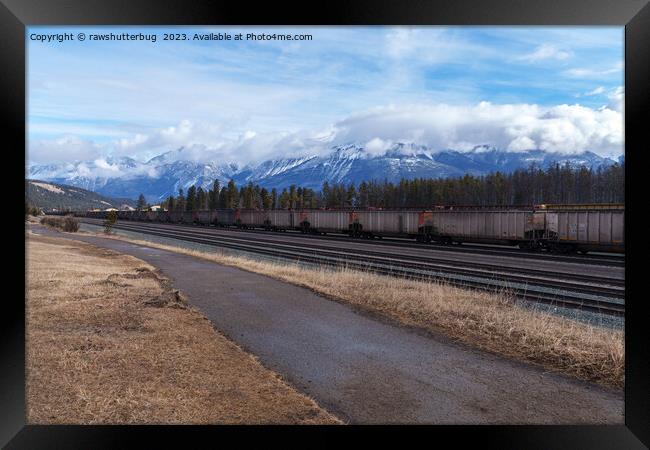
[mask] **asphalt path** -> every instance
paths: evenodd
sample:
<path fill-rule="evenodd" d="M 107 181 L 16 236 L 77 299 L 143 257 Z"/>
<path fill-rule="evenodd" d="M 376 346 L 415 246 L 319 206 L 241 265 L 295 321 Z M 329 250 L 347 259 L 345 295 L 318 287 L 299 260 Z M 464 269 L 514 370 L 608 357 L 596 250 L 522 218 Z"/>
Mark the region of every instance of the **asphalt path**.
<path fill-rule="evenodd" d="M 576 380 L 512 360 L 479 351 L 438 336 L 403 327 L 317 295 L 311 291 L 261 275 L 172 252 L 96 236 L 64 234 L 37 226 L 31 226 L 35 233 L 75 239 L 137 257 L 159 268 L 188 298 L 190 303 L 208 317 L 217 329 L 258 357 L 263 364 L 279 373 L 296 387 L 314 398 L 324 407 L 350 423 L 506 424 L 623 424 L 623 393 Z"/>

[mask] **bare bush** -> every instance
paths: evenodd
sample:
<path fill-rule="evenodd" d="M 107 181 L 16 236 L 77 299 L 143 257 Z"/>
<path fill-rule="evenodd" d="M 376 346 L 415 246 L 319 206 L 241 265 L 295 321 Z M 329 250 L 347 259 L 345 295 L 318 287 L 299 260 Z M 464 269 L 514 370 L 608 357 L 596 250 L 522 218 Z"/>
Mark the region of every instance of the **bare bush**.
<path fill-rule="evenodd" d="M 79 224 L 78 220 L 71 216 L 67 216 L 63 219 L 62 230 L 68 232 L 77 232 L 79 229 Z"/>
<path fill-rule="evenodd" d="M 60 229 L 67 232 L 77 232 L 79 229 L 79 222 L 73 216 L 57 217 L 46 216 L 41 219 L 40 223 L 47 226 Z"/>

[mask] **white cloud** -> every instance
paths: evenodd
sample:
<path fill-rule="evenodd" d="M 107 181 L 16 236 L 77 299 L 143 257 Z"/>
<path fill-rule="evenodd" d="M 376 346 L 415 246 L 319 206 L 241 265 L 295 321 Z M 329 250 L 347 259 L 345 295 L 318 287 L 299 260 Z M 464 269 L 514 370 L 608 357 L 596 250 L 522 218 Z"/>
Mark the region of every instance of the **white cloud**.
<path fill-rule="evenodd" d="M 570 51 L 563 50 L 553 45 L 549 44 L 541 44 L 531 53 L 520 57 L 519 59 L 522 60 L 532 62 L 536 62 L 544 60 L 560 60 L 560 61 L 568 59 L 571 55 Z"/>
<path fill-rule="evenodd" d="M 509 143 L 507 149 L 513 151 L 523 151 L 535 148 L 537 144 L 536 144 L 534 140 L 527 136 L 518 136 Z"/>
<path fill-rule="evenodd" d="M 609 68 L 605 69 L 597 68 L 598 69 L 590 68 L 574 68 L 566 70 L 564 74 L 570 77 L 577 78 L 583 78 L 596 79 L 605 77 L 609 75 L 618 74 L 620 73 L 622 75 L 624 66 L 622 61 Z"/>
<path fill-rule="evenodd" d="M 369 141 L 365 143 L 364 147 L 369 153 L 374 154 L 382 154 L 386 152 L 390 148 L 393 143 L 389 140 L 383 140 L 379 138 L 374 138 Z"/>
<path fill-rule="evenodd" d="M 441 104 L 392 105 L 373 108 L 347 117 L 326 128 L 311 130 L 272 132 L 259 132 L 251 130 L 232 136 L 220 125 L 183 120 L 177 124 L 148 133 L 137 133 L 130 139 L 121 139 L 101 145 L 73 138 L 30 144 L 30 160 L 94 160 L 94 168 L 108 174 L 116 169 L 104 159 L 107 154 L 128 156 L 147 155 L 144 159 L 182 147 L 182 151 L 175 154 L 176 159 L 221 163 L 235 162 L 240 164 L 257 163 L 268 159 L 325 153 L 334 145 L 357 143 L 364 145 L 370 154 L 381 154 L 395 142 L 412 142 L 427 146 L 435 151 L 445 149 L 469 150 L 478 145 L 486 144 L 513 151 L 538 149 L 569 154 L 589 150 L 602 155 L 623 154 L 622 87 L 610 92 L 610 105 L 595 109 L 579 105 L 563 105 L 544 107 L 534 104 L 494 104 L 487 102 L 464 106 Z"/>
<path fill-rule="evenodd" d="M 61 161 L 92 160 L 98 157 L 101 152 L 101 146 L 89 140 L 83 139 L 73 135 L 65 135 L 59 138 L 51 140 L 37 140 L 28 142 L 28 150 L 27 155 L 30 161 L 38 161 L 42 162 Z"/>
<path fill-rule="evenodd" d="M 118 172 L 120 168 L 116 165 L 112 165 L 102 158 L 99 158 L 94 161 L 96 167 L 100 169 L 106 170 L 110 172 Z"/>
<path fill-rule="evenodd" d="M 410 55 L 415 51 L 417 43 L 417 37 L 415 36 L 416 30 L 404 27 L 400 27 L 389 32 L 386 37 L 387 41 L 387 51 L 388 55 L 394 58 L 399 58 Z"/>
<path fill-rule="evenodd" d="M 599 86 L 594 89 L 588 92 L 581 94 L 578 95 L 578 97 L 585 96 L 594 96 L 603 94 L 606 91 L 604 87 L 603 86 Z"/>
<path fill-rule="evenodd" d="M 578 105 L 560 105 L 550 108 L 527 104 L 505 104 L 499 105 L 483 102 L 473 106 L 419 105 L 382 107 L 349 117 L 336 124 L 337 130 L 335 141 L 339 143 L 352 142 L 375 142 L 391 141 L 413 142 L 426 145 L 436 150 L 449 148 L 467 151 L 477 145 L 486 144 L 515 151 L 537 148 L 562 153 L 577 153 L 588 150 L 601 154 L 620 154 L 623 150 L 622 116 L 620 112 L 609 108 L 593 109 Z"/>
<path fill-rule="evenodd" d="M 619 86 L 608 93 L 607 96 L 610 101 L 607 107 L 616 111 L 622 112 L 624 108 L 624 90 L 623 86 Z"/>

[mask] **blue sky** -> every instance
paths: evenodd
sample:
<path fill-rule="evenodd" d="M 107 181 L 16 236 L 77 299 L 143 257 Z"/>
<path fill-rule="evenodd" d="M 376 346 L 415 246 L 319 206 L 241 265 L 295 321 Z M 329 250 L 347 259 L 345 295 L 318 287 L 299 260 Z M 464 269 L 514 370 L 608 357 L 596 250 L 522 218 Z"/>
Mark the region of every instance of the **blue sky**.
<path fill-rule="evenodd" d="M 449 147 L 464 150 L 483 143 L 518 151 L 530 146 L 569 153 L 590 150 L 605 155 L 622 154 L 623 27 L 209 27 L 30 27 L 27 32 L 28 56 L 28 158 L 33 163 L 104 159 L 109 156 L 128 156 L 143 160 L 182 146 L 193 149 L 195 157 L 246 162 L 329 147 L 334 144 L 355 141 L 380 150 L 397 141 L 410 140 L 438 149 Z M 191 40 L 195 33 L 267 33 L 312 34 L 311 41 L 162 41 L 166 32 L 186 33 Z M 67 33 L 128 33 L 157 34 L 157 41 L 69 42 L 41 42 L 30 39 L 31 34 Z"/>

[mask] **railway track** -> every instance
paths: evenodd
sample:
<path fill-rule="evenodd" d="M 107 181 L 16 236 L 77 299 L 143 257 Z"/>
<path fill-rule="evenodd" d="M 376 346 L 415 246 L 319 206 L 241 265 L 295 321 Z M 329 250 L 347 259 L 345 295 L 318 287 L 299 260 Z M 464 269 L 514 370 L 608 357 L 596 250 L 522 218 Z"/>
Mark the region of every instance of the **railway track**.
<path fill-rule="evenodd" d="M 464 243 L 460 245 L 455 244 L 445 245 L 433 243 L 414 243 L 412 239 L 388 237 L 365 239 L 361 241 L 372 245 L 391 246 L 403 248 L 411 248 L 420 249 L 427 248 L 460 253 L 502 256 L 515 256 L 521 258 L 564 262 L 583 263 L 593 265 L 599 265 L 615 267 L 625 267 L 625 257 L 617 255 L 598 254 L 576 255 L 564 255 L 549 253 L 545 251 L 526 251 L 518 248 L 484 244 L 470 244 Z M 350 242 L 350 237 L 342 234 L 315 235 L 305 234 L 295 231 L 290 231 L 286 234 L 293 234 L 302 238 Z M 234 232 L 277 235 L 277 232 L 261 230 L 229 228 Z"/>
<path fill-rule="evenodd" d="M 465 275 L 474 275 L 497 274 L 506 269 L 508 275 L 514 276 L 518 274 L 525 275 L 529 278 L 535 276 L 541 283 L 545 279 L 555 280 L 560 272 L 556 270 L 544 270 L 537 268 L 523 268 L 515 266 L 502 267 L 502 261 L 495 261 L 489 264 L 469 261 L 455 261 L 445 257 L 437 257 L 426 254 L 404 254 L 388 249 L 381 251 L 369 249 L 365 242 L 348 242 L 344 250 L 346 254 L 358 257 L 365 257 L 370 261 L 374 259 L 383 259 L 392 261 L 399 265 L 422 269 L 426 269 L 434 266 L 441 269 L 450 268 L 457 272 L 471 266 L 472 271 L 466 271 Z M 306 251 L 323 254 L 340 254 L 342 249 L 330 245 L 321 245 L 317 241 L 301 242 L 276 234 L 273 239 L 257 236 L 244 236 L 211 228 L 180 226 L 176 225 L 146 224 L 147 229 L 167 231 L 171 229 L 181 233 L 199 234 L 223 241 L 239 242 L 243 244 L 260 243 L 266 246 L 282 249 L 295 249 L 300 248 Z M 624 280 L 619 278 L 596 276 L 592 274 L 571 273 L 566 271 L 561 273 L 564 279 L 580 282 L 624 287 Z M 122 226 L 141 226 L 141 224 L 133 224 L 123 223 Z M 417 259 L 417 263 L 413 263 L 412 259 Z"/>
<path fill-rule="evenodd" d="M 469 244 L 455 245 L 428 244 L 418 243 L 402 238 L 384 237 L 380 239 L 356 239 L 352 241 L 349 236 L 342 234 L 334 234 L 320 235 L 304 234 L 294 230 L 284 232 L 237 228 L 233 227 L 214 228 L 201 226 L 200 228 L 226 230 L 233 233 L 239 233 L 253 235 L 267 235 L 276 237 L 280 235 L 292 236 L 302 240 L 315 240 L 350 243 L 350 242 L 402 249 L 410 248 L 418 250 L 429 249 L 433 251 L 441 251 L 450 253 L 488 255 L 518 257 L 516 258 L 556 262 L 564 262 L 621 268 L 625 267 L 625 255 L 594 254 L 582 255 L 561 255 L 540 251 L 530 251 L 493 245 Z M 173 226 L 196 229 L 196 224 L 170 224 L 155 222 L 120 221 L 121 224 L 139 224 Z M 104 220 L 89 218 L 81 218 L 88 223 L 101 224 Z"/>
<path fill-rule="evenodd" d="M 554 272 L 521 268 L 504 268 L 492 265 L 453 261 L 432 257 L 418 257 L 415 261 L 413 256 L 392 254 L 384 251 L 332 248 L 313 242 L 279 242 L 262 237 L 235 233 L 226 236 L 221 230 L 199 227 L 131 222 L 114 225 L 118 229 L 224 248 L 303 262 L 331 266 L 341 266 L 375 272 L 380 274 L 418 279 L 438 279 L 454 285 L 492 291 L 508 291 L 518 298 L 565 307 L 575 308 L 619 316 L 624 314 L 624 281 L 618 278 Z M 84 219 L 84 222 L 96 225 L 102 221 Z"/>
<path fill-rule="evenodd" d="M 520 258 L 565 262 L 570 262 L 619 267 L 624 267 L 624 256 L 602 255 L 561 255 L 540 251 L 529 251 L 492 245 L 469 244 L 465 243 L 461 245 L 456 244 L 446 245 L 431 243 L 426 244 L 416 243 L 411 239 L 387 237 L 370 239 L 361 239 L 356 242 L 365 242 L 370 245 L 391 246 L 401 248 L 411 248 L 420 249 L 427 248 L 449 252 L 501 256 L 516 256 Z M 292 234 L 301 238 L 309 239 L 350 242 L 350 237 L 346 235 L 336 235 L 332 234 L 324 235 L 316 235 L 304 234 L 294 231 L 290 231 L 286 234 Z M 229 228 L 230 231 L 246 233 L 277 235 L 277 232 L 261 230 Z"/>

